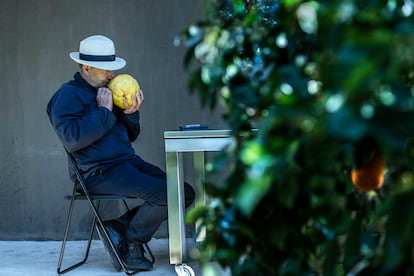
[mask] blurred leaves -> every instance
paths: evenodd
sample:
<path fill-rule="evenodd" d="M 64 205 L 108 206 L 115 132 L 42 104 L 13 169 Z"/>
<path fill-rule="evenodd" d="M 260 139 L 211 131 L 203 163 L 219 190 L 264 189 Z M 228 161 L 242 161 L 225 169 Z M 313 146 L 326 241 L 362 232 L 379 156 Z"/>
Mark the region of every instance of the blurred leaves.
<path fill-rule="evenodd" d="M 206 19 L 189 26 L 180 36 L 180 41 L 189 49 L 183 63 L 192 73 L 189 79 L 190 91 L 198 93 L 201 103 L 213 108 L 220 103 L 225 110 L 224 117 L 236 142 L 235 147 L 222 152 L 211 166 L 210 174 L 229 168 L 229 176 L 221 183 L 211 183 L 205 186 L 211 200 L 208 206 L 195 208 L 188 213 L 188 222 L 200 219 L 208 234 L 198 253 L 199 260 L 211 271 L 208 261 L 214 260 L 231 269 L 233 275 L 410 275 L 414 273 L 412 239 L 414 217 L 406 211 L 414 208 L 413 144 L 414 74 L 414 37 L 413 2 L 398 0 L 327 0 L 321 1 L 285 0 L 206 0 Z M 355 190 L 351 182 L 351 171 L 355 162 L 353 153 L 356 145 L 368 137 L 374 137 L 387 163 L 383 188 L 367 192 Z"/>

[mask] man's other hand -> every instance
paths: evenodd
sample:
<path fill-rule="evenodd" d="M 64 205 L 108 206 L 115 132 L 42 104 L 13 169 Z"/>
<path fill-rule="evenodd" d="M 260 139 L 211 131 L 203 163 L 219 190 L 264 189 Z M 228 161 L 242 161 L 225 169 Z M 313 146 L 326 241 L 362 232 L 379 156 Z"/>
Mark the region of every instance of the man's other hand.
<path fill-rule="evenodd" d="M 109 110 L 112 111 L 113 107 L 113 102 L 112 93 L 109 89 L 105 87 L 98 88 L 96 100 L 99 107 L 105 107 Z"/>
<path fill-rule="evenodd" d="M 133 104 L 129 105 L 126 99 L 123 99 L 124 104 L 126 108 L 125 109 L 123 112 L 126 114 L 131 114 L 136 112 L 140 107 L 144 99 L 144 96 L 142 91 L 141 90 L 135 94 L 131 96 L 132 102 L 132 103 Z"/>

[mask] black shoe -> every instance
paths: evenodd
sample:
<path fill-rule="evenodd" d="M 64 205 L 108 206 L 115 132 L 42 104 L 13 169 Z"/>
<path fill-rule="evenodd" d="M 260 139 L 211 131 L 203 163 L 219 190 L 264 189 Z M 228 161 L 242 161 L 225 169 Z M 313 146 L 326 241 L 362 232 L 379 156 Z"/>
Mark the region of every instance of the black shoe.
<path fill-rule="evenodd" d="M 124 238 L 122 234 L 118 231 L 117 231 L 113 221 L 104 221 L 103 224 L 108 233 L 108 234 L 114 245 L 119 255 L 124 245 Z M 102 241 L 105 248 L 110 257 L 113 266 L 117 271 L 121 271 L 121 266 L 114 252 L 113 251 L 111 246 L 100 226 L 99 224 L 96 224 L 96 229 L 98 233 L 98 235 L 101 240 Z"/>
<path fill-rule="evenodd" d="M 125 250 L 123 258 L 123 260 L 127 269 L 132 270 L 140 270 L 145 271 L 152 270 L 153 268 L 153 263 L 147 259 L 144 255 L 145 251 L 144 250 L 143 244 L 139 242 L 128 242 L 130 243 L 126 243 Z"/>

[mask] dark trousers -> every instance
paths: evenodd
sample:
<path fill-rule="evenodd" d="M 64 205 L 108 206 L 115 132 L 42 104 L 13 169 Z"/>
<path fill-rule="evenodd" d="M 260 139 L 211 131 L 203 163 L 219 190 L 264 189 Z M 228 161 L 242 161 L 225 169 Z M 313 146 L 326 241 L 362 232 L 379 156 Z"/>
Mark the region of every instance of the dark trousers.
<path fill-rule="evenodd" d="M 158 167 L 145 161 L 138 156 L 135 158 L 121 163 L 108 169 L 102 170 L 98 170 L 94 175 L 87 177 L 85 181 L 90 194 L 103 194 L 124 195 L 133 196 L 142 199 L 144 203 L 128 212 L 117 220 L 124 225 L 127 234 L 125 234 L 127 242 L 133 241 L 148 242 L 163 221 L 167 219 L 168 215 L 167 210 L 167 185 L 165 172 Z M 194 201 L 195 195 L 194 189 L 187 183 L 184 182 L 185 204 L 186 209 Z"/>

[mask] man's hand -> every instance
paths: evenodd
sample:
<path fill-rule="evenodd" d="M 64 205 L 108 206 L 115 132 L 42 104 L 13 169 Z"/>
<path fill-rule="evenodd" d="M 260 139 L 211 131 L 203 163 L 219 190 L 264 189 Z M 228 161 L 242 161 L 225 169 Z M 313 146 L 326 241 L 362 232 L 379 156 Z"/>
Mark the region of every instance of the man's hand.
<path fill-rule="evenodd" d="M 98 105 L 98 107 L 105 107 L 112 112 L 113 106 L 113 102 L 112 93 L 109 89 L 105 87 L 98 88 L 96 100 Z"/>
<path fill-rule="evenodd" d="M 140 91 L 136 93 L 137 94 L 131 96 L 132 102 L 132 103 L 133 104 L 129 105 L 126 99 L 123 99 L 124 104 L 126 108 L 125 109 L 123 112 L 126 114 L 131 114 L 136 112 L 140 107 L 144 99 L 143 93 L 140 89 Z"/>

